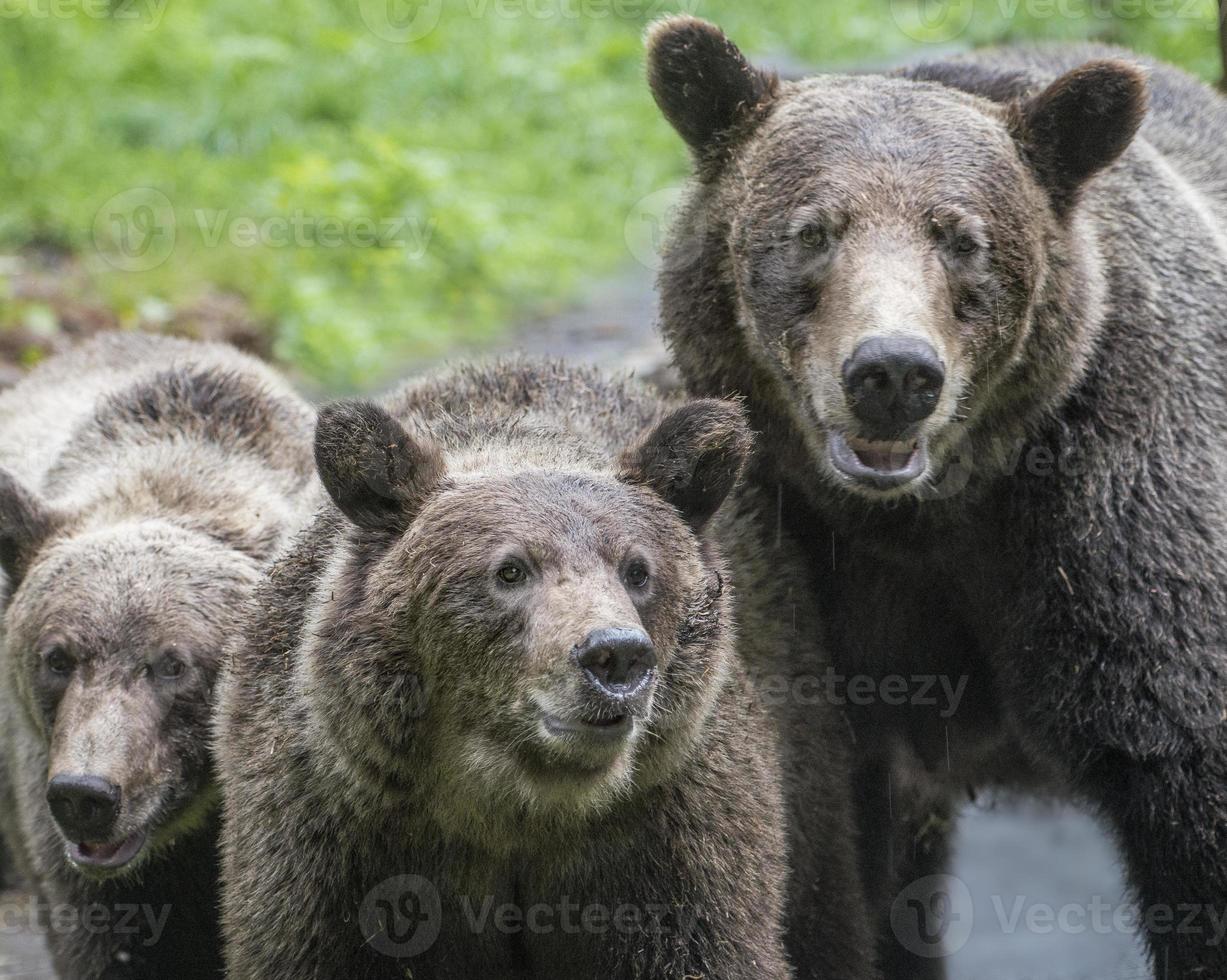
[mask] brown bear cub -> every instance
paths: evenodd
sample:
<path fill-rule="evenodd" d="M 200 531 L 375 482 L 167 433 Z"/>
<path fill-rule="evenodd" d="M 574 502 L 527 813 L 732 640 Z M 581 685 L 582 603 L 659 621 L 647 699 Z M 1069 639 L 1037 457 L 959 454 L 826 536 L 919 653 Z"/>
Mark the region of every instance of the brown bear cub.
<path fill-rule="evenodd" d="M 527 362 L 474 371 L 403 391 L 386 404 L 338 403 L 321 411 L 315 441 L 319 473 L 332 500 L 262 586 L 224 675 L 219 704 L 219 763 L 224 792 L 223 919 L 231 977 L 260 978 L 559 978 L 767 978 L 802 977 L 869 978 L 868 916 L 859 898 L 844 758 L 848 733 L 842 718 L 807 715 L 794 738 L 776 739 L 796 699 L 756 697 L 739 653 L 759 671 L 822 672 L 808 612 L 790 599 L 796 581 L 778 573 L 798 559 L 756 515 L 719 509 L 738 476 L 750 440 L 739 405 L 711 400 L 668 406 L 635 385 L 552 364 Z M 806 776 L 792 781 L 794 742 Z"/>
<path fill-rule="evenodd" d="M 1227 583 L 1227 100 L 1174 69 L 1107 48 L 1063 47 L 993 51 L 880 76 L 822 76 L 786 83 L 753 67 L 717 28 L 688 17 L 662 21 L 649 34 L 649 82 L 662 111 L 691 148 L 697 177 L 673 231 L 660 279 L 663 329 L 692 395 L 743 395 L 761 442 L 748 479 L 807 550 L 818 590 L 799 600 L 816 609 L 838 672 L 964 684 L 967 691 L 954 715 L 916 696 L 856 713 L 864 871 L 880 904 L 891 976 L 940 975 L 940 897 L 950 811 L 968 786 L 1038 782 L 1092 804 L 1120 841 L 1156 970 L 1162 978 L 1227 977 Z"/>
<path fill-rule="evenodd" d="M 56 971 L 65 978 L 218 977 L 222 968 L 217 906 L 217 794 L 208 750 L 212 696 L 221 655 L 264 564 L 303 517 L 295 500 L 315 501 L 310 445 L 313 414 L 267 367 L 227 347 L 139 335 L 109 335 L 46 362 L 0 398 L 0 558 L 6 581 L 0 697 L 0 822 L 25 881 L 37 891 Z"/>

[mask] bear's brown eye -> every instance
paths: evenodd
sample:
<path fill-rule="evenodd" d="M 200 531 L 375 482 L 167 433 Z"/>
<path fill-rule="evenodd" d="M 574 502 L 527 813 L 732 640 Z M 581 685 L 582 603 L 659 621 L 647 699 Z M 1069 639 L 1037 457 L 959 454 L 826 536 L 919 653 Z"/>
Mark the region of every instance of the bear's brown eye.
<path fill-rule="evenodd" d="M 53 674 L 60 677 L 71 675 L 75 665 L 73 658 L 64 648 L 56 646 L 50 649 L 44 656 L 44 662 L 48 670 Z"/>
<path fill-rule="evenodd" d="M 649 578 L 649 573 L 645 564 L 641 562 L 633 562 L 627 569 L 624 576 L 626 583 L 633 588 L 638 589 L 642 589 L 647 585 Z"/>
<path fill-rule="evenodd" d="M 159 659 L 154 669 L 156 676 L 162 679 L 175 679 L 181 676 L 184 670 L 184 664 L 177 654 L 170 652 L 166 652 Z"/>
<path fill-rule="evenodd" d="M 503 563 L 498 568 L 496 572 L 497 578 L 503 583 L 509 585 L 514 585 L 522 583 L 527 577 L 527 572 L 522 563 L 512 560 Z"/>
<path fill-rule="evenodd" d="M 798 234 L 798 239 L 801 245 L 807 249 L 818 250 L 825 248 L 828 242 L 828 235 L 825 229 L 821 225 L 811 224 L 802 228 Z"/>

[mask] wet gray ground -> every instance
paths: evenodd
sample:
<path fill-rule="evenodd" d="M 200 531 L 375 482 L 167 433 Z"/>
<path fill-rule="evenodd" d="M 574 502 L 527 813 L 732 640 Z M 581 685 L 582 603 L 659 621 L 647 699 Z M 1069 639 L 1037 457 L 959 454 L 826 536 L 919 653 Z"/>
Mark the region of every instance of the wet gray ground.
<path fill-rule="evenodd" d="M 1129 924 L 1128 906 L 1115 849 L 1091 819 L 1071 808 L 1014 803 L 968 806 L 960 818 L 949 890 L 953 908 L 946 930 L 951 980 L 1143 980 L 1149 976 Z M 514 336 L 508 347 L 529 352 L 590 361 L 652 375 L 659 367 L 665 354 L 653 332 L 655 312 L 649 271 L 641 269 L 591 290 L 583 307 L 525 324 Z M 0 895 L 0 978 L 40 980 L 49 976 L 41 938 L 20 925 L 27 897 L 11 891 Z M 417 365 L 406 374 L 437 365 Z"/>
<path fill-rule="evenodd" d="M 27 895 L 17 891 L 0 892 L 0 978 L 7 980 L 50 980 L 53 976 L 48 966 L 43 938 L 25 926 Z"/>

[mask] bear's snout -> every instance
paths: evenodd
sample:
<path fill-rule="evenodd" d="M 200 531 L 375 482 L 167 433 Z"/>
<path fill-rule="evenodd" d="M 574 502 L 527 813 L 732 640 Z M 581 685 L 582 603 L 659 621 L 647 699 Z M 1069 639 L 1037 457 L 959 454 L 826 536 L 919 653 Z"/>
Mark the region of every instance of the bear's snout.
<path fill-rule="evenodd" d="M 121 788 L 97 775 L 56 775 L 48 784 L 46 798 L 53 817 L 67 838 L 74 842 L 107 840 L 111 836 L 119 812 L 121 801 Z"/>
<path fill-rule="evenodd" d="M 843 384 L 849 407 L 858 420 L 868 428 L 867 436 L 887 439 L 897 437 L 910 426 L 930 416 L 936 409 L 945 379 L 945 369 L 937 352 L 931 344 L 919 337 L 904 335 L 871 336 L 861 342 L 843 365 Z"/>
<path fill-rule="evenodd" d="M 650 691 L 650 682 L 657 663 L 655 650 L 651 640 L 643 630 L 631 628 L 603 628 L 592 631 L 574 650 L 575 661 L 598 694 L 625 707 L 630 703 L 646 698 Z"/>

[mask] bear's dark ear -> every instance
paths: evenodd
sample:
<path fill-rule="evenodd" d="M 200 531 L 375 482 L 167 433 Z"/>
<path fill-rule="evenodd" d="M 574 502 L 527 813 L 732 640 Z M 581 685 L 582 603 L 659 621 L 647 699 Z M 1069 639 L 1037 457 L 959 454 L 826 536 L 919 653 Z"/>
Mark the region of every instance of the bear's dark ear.
<path fill-rule="evenodd" d="M 414 439 L 399 422 L 373 403 L 362 401 L 338 401 L 320 409 L 315 436 L 315 459 L 321 481 L 338 508 L 353 522 L 364 529 L 400 533 L 407 529 L 419 507 L 444 475 L 444 461 L 440 449 L 428 439 Z"/>
<path fill-rule="evenodd" d="M 649 84 L 654 98 L 665 117 L 701 159 L 727 147 L 731 138 L 772 102 L 778 90 L 778 76 L 754 68 L 720 29 L 704 21 L 688 16 L 675 16 L 659 20 L 649 27 L 646 39 Z"/>
<path fill-rule="evenodd" d="M 10 591 L 16 588 L 26 573 L 38 549 L 55 530 L 60 521 L 54 511 L 6 469 L 0 467 L 0 565 L 6 577 Z"/>
<path fill-rule="evenodd" d="M 1047 189 L 1057 212 L 1063 214 L 1072 207 L 1083 184 L 1093 175 L 1113 163 L 1127 147 L 1140 126 L 1148 106 L 1148 83 L 1141 68 L 1119 60 L 1094 60 L 1059 77 L 1043 91 L 1021 105 L 1015 134 L 1040 183 Z"/>
<path fill-rule="evenodd" d="M 690 402 L 668 415 L 622 456 L 620 478 L 627 482 L 649 487 L 674 506 L 696 531 L 700 530 L 718 509 L 738 479 L 752 442 L 743 410 L 738 403 L 709 399 Z"/>

